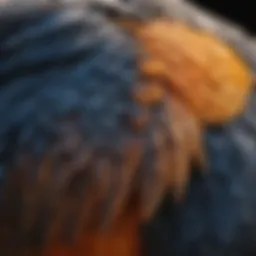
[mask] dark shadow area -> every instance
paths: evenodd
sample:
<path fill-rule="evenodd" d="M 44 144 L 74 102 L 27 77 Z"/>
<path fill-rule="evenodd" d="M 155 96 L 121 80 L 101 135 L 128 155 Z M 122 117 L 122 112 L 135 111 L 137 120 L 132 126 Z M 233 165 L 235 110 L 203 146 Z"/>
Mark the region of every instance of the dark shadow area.
<path fill-rule="evenodd" d="M 255 6 L 254 8 L 255 2 L 252 0 L 236 0 L 238 1 L 230 0 L 188 0 L 191 2 L 195 3 L 204 7 L 210 10 L 227 18 L 228 19 L 233 21 L 242 26 L 248 30 L 253 33 L 256 33 L 255 11 Z"/>

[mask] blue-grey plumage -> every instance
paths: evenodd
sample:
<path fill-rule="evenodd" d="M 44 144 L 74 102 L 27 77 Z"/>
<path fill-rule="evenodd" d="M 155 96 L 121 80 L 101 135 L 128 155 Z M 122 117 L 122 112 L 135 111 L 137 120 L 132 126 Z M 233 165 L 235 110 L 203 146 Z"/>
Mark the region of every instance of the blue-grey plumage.
<path fill-rule="evenodd" d="M 164 105 L 162 100 L 153 105 L 145 105 L 136 100 L 135 94 L 142 86 L 138 67 L 139 47 L 135 40 L 106 16 L 104 12 L 87 6 L 55 6 L 47 5 L 42 8 L 38 7 L 28 7 L 7 13 L 1 17 L 0 28 L 0 75 L 1 79 L 0 98 L 0 117 L 2 125 L 0 129 L 1 157 L 2 205 L 4 209 L 2 218 L 10 231 L 10 238 L 6 235 L 7 242 L 2 243 L 0 250 L 4 243 L 18 241 L 20 246 L 35 244 L 42 246 L 48 243 L 54 232 L 57 238 L 66 236 L 72 239 L 86 227 L 101 228 L 106 226 L 120 215 L 139 184 L 139 195 L 142 201 L 142 216 L 148 216 L 152 212 L 164 191 L 169 159 L 162 159 L 162 171 L 157 174 L 157 164 L 160 160 L 159 150 L 164 153 L 171 151 L 169 134 L 164 124 Z M 165 140 L 160 149 L 156 147 L 156 132 Z M 6 247 L 17 249 L 13 244 Z"/>

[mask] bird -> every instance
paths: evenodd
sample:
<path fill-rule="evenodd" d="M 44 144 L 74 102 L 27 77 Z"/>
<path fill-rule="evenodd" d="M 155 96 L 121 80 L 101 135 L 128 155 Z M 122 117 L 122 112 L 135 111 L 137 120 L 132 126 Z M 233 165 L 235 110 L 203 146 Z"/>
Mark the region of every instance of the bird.
<path fill-rule="evenodd" d="M 205 130 L 224 124 L 228 127 L 232 121 L 243 113 L 253 88 L 253 77 L 249 67 L 243 59 L 225 43 L 204 31 L 197 30 L 164 17 L 145 17 L 138 19 L 122 12 L 114 17 L 109 12 L 90 2 L 64 5 L 51 3 L 10 4 L 2 7 L 0 19 L 0 108 L 1 126 L 0 130 L 1 196 L 0 204 L 3 210 L 0 215 L 1 225 L 0 254 L 15 256 L 80 256 L 84 255 L 95 256 L 111 255 L 130 256 L 142 255 L 144 250 L 140 227 L 149 221 L 160 206 L 165 195 L 177 205 L 187 202 L 188 186 L 195 166 L 197 175 L 212 176 L 207 171 L 216 153 L 207 151 L 208 142 L 204 138 Z M 180 225 L 186 225 L 182 219 Z M 190 209 L 183 211 L 189 214 Z"/>

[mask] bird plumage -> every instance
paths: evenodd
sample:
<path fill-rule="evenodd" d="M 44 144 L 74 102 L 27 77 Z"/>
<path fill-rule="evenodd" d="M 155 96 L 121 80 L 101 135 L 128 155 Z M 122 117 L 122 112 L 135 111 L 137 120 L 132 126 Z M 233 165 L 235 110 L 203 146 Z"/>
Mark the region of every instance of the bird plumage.
<path fill-rule="evenodd" d="M 0 21 L 0 113 L 1 125 L 0 129 L 1 203 L 2 209 L 0 221 L 3 223 L 0 232 L 0 252 L 4 255 L 22 256 L 28 254 L 50 256 L 64 255 L 69 256 L 80 256 L 86 254 L 92 256 L 111 255 L 129 256 L 142 255 L 141 246 L 140 225 L 148 221 L 158 207 L 163 197 L 168 194 L 177 203 L 186 198 L 186 188 L 190 179 L 191 165 L 197 162 L 197 171 L 202 172 L 204 155 L 207 152 L 207 158 L 215 157 L 215 151 L 204 150 L 204 142 L 201 137 L 204 127 L 198 124 L 198 118 L 190 107 L 164 87 L 161 80 L 148 76 L 141 66 L 145 51 L 143 46 L 136 36 L 131 33 L 102 9 L 97 8 L 93 5 L 47 5 L 27 6 L 20 10 L 14 6 L 4 7 Z M 223 158 L 229 163 L 234 156 L 227 150 L 228 156 L 220 159 L 220 170 Z M 182 220 L 179 226 L 186 225 L 186 219 Z M 190 208 L 184 212 L 190 216 Z"/>

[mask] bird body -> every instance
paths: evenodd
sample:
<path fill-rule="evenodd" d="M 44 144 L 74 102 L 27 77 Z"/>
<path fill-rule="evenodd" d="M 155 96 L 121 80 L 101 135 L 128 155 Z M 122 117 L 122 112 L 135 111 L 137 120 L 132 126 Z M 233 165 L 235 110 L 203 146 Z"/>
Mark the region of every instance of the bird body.
<path fill-rule="evenodd" d="M 208 63 L 197 65 L 194 53 L 180 45 L 187 45 L 186 37 L 193 38 L 193 33 L 172 23 L 155 23 L 165 30 L 158 30 L 148 21 L 149 27 L 143 22 L 138 33 L 133 34 L 108 16 L 105 12 L 88 5 L 63 6 L 55 5 L 32 6 L 10 13 L 14 6 L 7 7 L 0 18 L 0 117 L 2 125 L 0 129 L 1 205 L 3 209 L 0 220 L 2 224 L 0 247 L 0 255 L 25 256 L 30 253 L 34 256 L 85 256 L 138 256 L 142 254 L 140 227 L 152 217 L 166 194 L 177 203 L 185 199 L 193 164 L 200 173 L 207 168 L 208 156 L 203 136 L 205 125 L 201 121 L 222 121 L 240 114 L 251 88 L 251 75 L 245 63 L 225 48 L 225 57 L 212 54 L 224 66 L 225 77 L 213 82 L 220 90 L 203 93 L 212 83 L 214 73 Z M 177 88 L 192 80 L 193 73 L 199 76 L 206 73 L 208 78 L 204 84 L 190 84 L 199 88 L 200 94 L 193 94 L 190 88 L 181 87 L 182 97 L 177 92 Z M 205 102 L 209 99 L 219 107 L 215 112 L 200 112 L 201 108 L 192 103 Z M 202 35 L 202 40 L 195 35 L 195 41 L 206 45 L 201 57 L 208 55 L 212 40 Z M 155 51 L 154 45 L 170 47 L 170 55 Z M 153 67 L 153 75 L 145 65 L 145 54 Z M 179 77 L 175 68 L 179 68 L 185 81 L 175 80 Z M 166 31 L 170 30 L 173 37 L 165 39 Z M 181 57 L 181 63 L 176 66 L 174 57 Z M 186 63 L 187 57 L 194 67 L 190 70 Z M 228 107 L 223 103 L 226 97 L 227 102 L 236 101 Z M 236 99 L 227 92 L 231 87 Z M 155 63 L 160 64 L 161 69 L 155 69 Z M 216 52 L 224 48 L 216 46 Z M 148 35 L 151 30 L 156 34 Z M 188 100 L 183 99 L 188 94 Z M 232 69 L 226 68 L 230 64 Z"/>

